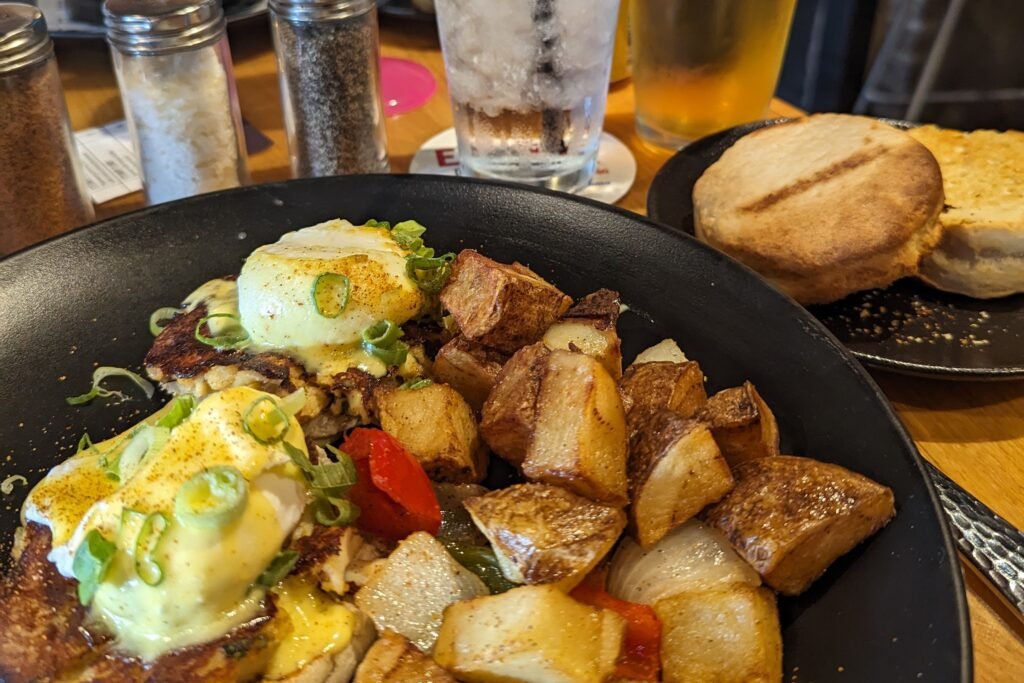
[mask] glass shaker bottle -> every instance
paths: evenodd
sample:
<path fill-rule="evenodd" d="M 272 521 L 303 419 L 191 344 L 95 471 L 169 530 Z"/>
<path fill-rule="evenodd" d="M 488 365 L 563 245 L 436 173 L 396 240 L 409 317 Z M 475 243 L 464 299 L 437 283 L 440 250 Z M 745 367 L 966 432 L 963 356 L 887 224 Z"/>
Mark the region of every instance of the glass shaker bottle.
<path fill-rule="evenodd" d="M 284 116 L 293 174 L 297 177 L 389 172 L 383 108 L 380 96 L 379 41 L 375 0 L 270 0 L 271 20 L 279 69 Z"/>
<path fill-rule="evenodd" d="M 238 186 L 248 181 L 245 144 L 221 5 L 217 0 L 106 0 L 103 11 L 124 108 L 139 160 L 147 202 L 152 204 Z"/>
<path fill-rule="evenodd" d="M 89 222 L 94 218 L 93 208 L 83 183 L 51 40 L 48 35 L 44 18 L 38 9 L 24 4 L 0 3 L 0 220 L 0 256 L 37 241 Z"/>

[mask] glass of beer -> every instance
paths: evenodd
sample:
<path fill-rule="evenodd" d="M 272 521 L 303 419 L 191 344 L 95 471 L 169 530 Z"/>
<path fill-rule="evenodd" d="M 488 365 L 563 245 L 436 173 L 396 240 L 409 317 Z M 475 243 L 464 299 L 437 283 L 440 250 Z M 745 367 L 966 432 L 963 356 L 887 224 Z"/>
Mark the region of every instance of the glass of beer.
<path fill-rule="evenodd" d="M 634 0 L 629 10 L 638 132 L 644 139 L 665 147 L 679 148 L 696 139 L 729 127 L 764 118 L 778 79 L 796 0 Z"/>
<path fill-rule="evenodd" d="M 461 175 L 506 180 L 572 192 L 585 188 L 593 176 L 603 123 L 619 0 L 436 0 L 438 25 L 454 116 Z"/>

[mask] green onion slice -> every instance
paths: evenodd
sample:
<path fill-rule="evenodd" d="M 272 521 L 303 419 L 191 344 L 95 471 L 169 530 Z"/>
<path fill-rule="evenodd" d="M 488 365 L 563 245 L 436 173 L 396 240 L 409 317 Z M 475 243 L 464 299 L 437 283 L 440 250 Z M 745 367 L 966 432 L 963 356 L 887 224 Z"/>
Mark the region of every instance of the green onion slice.
<path fill-rule="evenodd" d="M 293 417 L 300 412 L 306 403 L 306 393 L 304 387 L 299 389 L 279 400 L 278 406 L 288 417 Z"/>
<path fill-rule="evenodd" d="M 88 433 L 84 433 L 78 442 L 76 451 L 75 455 L 78 455 L 93 448 L 94 445 Z"/>
<path fill-rule="evenodd" d="M 116 551 L 116 545 L 107 539 L 97 529 L 93 529 L 88 532 L 76 551 L 72 565 L 72 572 L 78 583 L 77 593 L 81 604 L 86 605 L 91 602 L 99 585 L 106 576 Z"/>
<path fill-rule="evenodd" d="M 171 307 L 162 307 L 153 312 L 149 319 L 149 329 L 153 337 L 158 336 L 167 322 L 169 321 L 182 310 Z"/>
<path fill-rule="evenodd" d="M 431 385 L 434 383 L 432 379 L 420 377 L 419 378 L 411 379 L 398 386 L 400 390 L 417 390 L 422 389 Z"/>
<path fill-rule="evenodd" d="M 388 365 L 401 365 L 405 360 L 410 347 L 399 339 L 405 334 L 399 326 L 388 320 L 381 320 L 362 331 L 362 347 L 368 353 L 382 360 Z"/>
<path fill-rule="evenodd" d="M 11 494 L 13 492 L 15 484 L 20 483 L 24 485 L 28 485 L 28 481 L 26 477 L 22 475 L 15 474 L 7 477 L 0 483 L 0 493 L 7 495 Z"/>
<path fill-rule="evenodd" d="M 347 275 L 329 272 L 318 275 L 315 279 L 312 286 L 311 295 L 316 312 L 321 316 L 327 318 L 337 318 L 346 308 L 349 301 L 351 282 Z"/>
<path fill-rule="evenodd" d="M 246 345 L 249 341 L 250 337 L 241 325 L 239 316 L 227 313 L 216 313 L 203 317 L 197 324 L 194 331 L 194 338 L 198 341 L 219 350 L 235 349 Z M 217 319 L 230 319 L 236 323 L 233 329 L 227 332 L 213 337 L 204 335 L 201 331 L 202 327 L 210 321 Z"/>
<path fill-rule="evenodd" d="M 451 264 L 455 257 L 453 253 L 447 253 L 439 257 L 429 257 L 418 255 L 411 255 L 406 258 L 406 272 L 409 278 L 415 282 L 418 288 L 427 293 L 435 294 L 440 292 L 452 274 L 452 268 Z"/>
<path fill-rule="evenodd" d="M 368 219 L 364 224 L 365 227 L 375 227 L 390 230 L 391 228 L 390 222 L 386 221 L 379 221 L 375 219 Z"/>
<path fill-rule="evenodd" d="M 282 441 L 290 429 L 290 415 L 279 407 L 276 400 L 268 396 L 264 396 L 253 402 L 243 415 L 242 422 L 244 430 L 258 442 L 263 445 L 271 445 Z"/>
<path fill-rule="evenodd" d="M 180 488 L 176 495 L 174 511 L 176 519 L 189 526 L 203 528 L 220 528 L 231 522 L 241 514 L 247 501 L 248 485 L 242 473 L 233 466 L 220 465 L 208 468 L 196 474 Z"/>
<path fill-rule="evenodd" d="M 140 579 L 148 585 L 153 586 L 159 585 L 163 581 L 164 573 L 161 565 L 154 556 L 169 526 L 168 516 L 161 512 L 155 512 L 146 516 L 137 537 L 134 552 L 135 570 Z"/>
<path fill-rule="evenodd" d="M 359 507 L 347 499 L 334 497 L 320 497 L 314 502 L 315 518 L 318 523 L 325 526 L 350 526 L 357 520 L 360 513 Z"/>
<path fill-rule="evenodd" d="M 195 398 L 189 395 L 175 397 L 172 401 L 172 405 L 168 412 L 156 423 L 157 427 L 172 429 L 181 424 L 192 412 L 196 404 Z"/>
<path fill-rule="evenodd" d="M 422 236 L 425 232 L 426 228 L 417 222 L 412 220 L 408 220 L 397 223 L 391 230 L 392 239 L 402 248 L 412 252 L 418 254 L 425 248 Z"/>
<path fill-rule="evenodd" d="M 145 394 L 147 398 L 152 398 L 154 391 L 154 385 L 136 373 L 123 368 L 107 366 L 100 366 L 93 372 L 92 387 L 90 391 L 80 395 L 65 398 L 68 405 L 79 405 L 91 402 L 94 398 L 115 396 L 121 399 L 127 398 L 122 392 L 103 388 L 100 383 L 107 378 L 114 376 L 125 377 L 135 383 Z"/>
<path fill-rule="evenodd" d="M 257 579 L 257 584 L 268 588 L 277 584 L 287 576 L 292 570 L 296 564 L 299 558 L 299 553 L 291 550 L 286 550 L 278 553 Z"/>

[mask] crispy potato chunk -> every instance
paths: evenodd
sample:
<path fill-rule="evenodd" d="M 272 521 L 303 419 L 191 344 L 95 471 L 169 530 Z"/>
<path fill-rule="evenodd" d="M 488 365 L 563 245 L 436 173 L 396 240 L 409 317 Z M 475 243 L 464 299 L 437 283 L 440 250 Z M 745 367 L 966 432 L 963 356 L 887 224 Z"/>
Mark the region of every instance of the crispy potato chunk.
<path fill-rule="evenodd" d="M 798 595 L 824 572 L 831 563 L 883 527 L 894 516 L 894 498 L 891 489 L 837 465 L 795 456 L 779 456 L 743 462 L 733 469 L 738 483 L 725 498 L 704 513 L 704 519 L 725 534 L 736 549 L 762 576 L 769 585 L 785 595 Z"/>
<path fill-rule="evenodd" d="M 486 465 L 486 450 L 479 436 L 475 417 L 471 408 L 456 390 L 446 384 L 434 383 L 418 389 L 391 388 L 378 390 L 375 395 L 380 423 L 384 431 L 398 439 L 417 459 L 431 479 L 459 483 L 478 482 L 484 477 Z"/>
<path fill-rule="evenodd" d="M 748 460 L 779 455 L 779 430 L 773 413 L 761 397 L 752 383 L 746 381 L 742 386 L 723 390 L 709 398 L 696 417 L 709 424 L 713 435 L 728 463 L 733 466 Z"/>
<path fill-rule="evenodd" d="M 674 340 L 670 339 L 665 339 L 657 344 L 641 352 L 633 361 L 633 365 L 650 362 L 657 362 L 661 361 L 666 362 L 684 363 L 689 360 Z"/>
<path fill-rule="evenodd" d="M 551 326 L 545 333 L 542 340 L 548 348 L 580 351 L 599 360 L 617 381 L 622 375 L 622 365 L 621 342 L 616 330 L 616 326 L 620 311 L 620 302 L 618 293 L 607 289 L 603 289 L 586 296 L 566 312 L 563 319 Z"/>
<path fill-rule="evenodd" d="M 556 349 L 547 357 L 537 399 L 535 423 L 526 458 L 522 465 L 523 474 L 529 479 L 562 486 L 591 499 L 613 505 L 624 505 L 628 502 L 626 475 L 626 426 L 622 403 L 614 380 L 599 362 L 587 355 Z"/>
<path fill-rule="evenodd" d="M 486 346 L 510 353 L 539 340 L 547 328 L 566 312 L 572 302 L 570 298 L 528 268 L 518 263 L 510 265 L 498 263 L 472 250 L 463 250 L 454 262 L 452 276 L 440 295 L 441 301 L 454 318 L 464 336 Z"/>
<path fill-rule="evenodd" d="M 440 542 L 426 532 L 416 532 L 402 541 L 356 596 L 356 605 L 372 619 L 378 630 L 390 629 L 406 637 L 422 651 L 431 652 L 434 648 L 444 609 L 453 603 L 490 593 L 478 577 L 457 563 Z"/>
<path fill-rule="evenodd" d="M 408 639 L 391 631 L 385 631 L 383 635 L 374 643 L 357 669 L 353 683 L 457 683 L 455 678 L 441 667 L 429 657 L 418 650 Z"/>
<path fill-rule="evenodd" d="M 524 348 L 511 357 L 498 375 L 494 388 L 484 404 L 481 416 L 480 431 L 491 450 L 506 460 L 520 466 L 525 458 L 534 429 L 537 399 L 539 394 L 541 378 L 546 370 L 546 361 L 551 352 L 542 344 L 538 343 Z"/>
<path fill-rule="evenodd" d="M 503 574 L 512 582 L 531 584 L 556 584 L 564 590 L 569 591 L 584 578 L 612 548 L 626 524 L 625 514 L 616 508 L 592 502 L 562 488 L 542 484 L 528 483 L 516 485 L 466 500 L 464 505 L 476 525 L 492 545 Z"/>
<path fill-rule="evenodd" d="M 625 627 L 624 619 L 612 611 L 582 605 L 552 586 L 523 586 L 504 593 L 453 604 L 445 612 L 435 654 L 436 660 L 460 680 L 472 683 L 603 683 L 612 673 L 621 650 Z"/>
<path fill-rule="evenodd" d="M 630 514 L 631 528 L 640 544 L 646 548 L 656 543 L 670 531 L 697 514 L 707 505 L 721 499 L 734 485 L 733 476 L 709 429 L 701 422 L 685 419 L 670 410 L 664 409 L 655 413 L 640 425 L 632 438 L 629 456 Z"/>
<path fill-rule="evenodd" d="M 633 425 L 641 423 L 645 417 L 661 409 L 669 409 L 685 418 L 693 417 L 707 402 L 703 373 L 698 364 L 692 361 L 681 363 L 666 361 L 633 363 L 626 371 L 620 383 L 620 387 L 631 427 L 631 432 L 636 430 Z"/>
<path fill-rule="evenodd" d="M 442 347 L 438 352 L 432 368 L 432 374 L 436 379 L 449 385 L 456 389 L 476 411 L 480 411 L 487 397 L 495 385 L 500 370 L 508 359 L 506 354 L 476 344 L 461 336 L 457 336 Z"/>
<path fill-rule="evenodd" d="M 733 584 L 717 590 L 682 594 L 659 601 L 654 608 L 663 626 L 662 657 L 663 672 L 662 679 L 665 683 L 779 683 L 782 679 L 782 641 L 774 595 L 768 589 L 739 584 Z"/>

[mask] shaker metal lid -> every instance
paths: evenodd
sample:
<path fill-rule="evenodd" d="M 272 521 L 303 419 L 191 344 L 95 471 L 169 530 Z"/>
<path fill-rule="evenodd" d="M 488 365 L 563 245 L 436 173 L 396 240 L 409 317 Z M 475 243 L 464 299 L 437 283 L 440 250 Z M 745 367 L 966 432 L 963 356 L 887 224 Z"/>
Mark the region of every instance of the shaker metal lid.
<path fill-rule="evenodd" d="M 321 21 L 338 20 L 363 14 L 374 9 L 376 5 L 375 0 L 269 0 L 269 8 L 274 14 L 293 21 Z"/>
<path fill-rule="evenodd" d="M 219 0 L 105 0 L 103 7 L 104 22 L 107 27 L 107 41 L 120 52 L 130 54 L 159 54 L 197 48 L 212 44 L 222 37 L 226 24 Z"/>
<path fill-rule="evenodd" d="M 47 59 L 53 53 L 53 45 L 48 35 L 45 19 L 40 11 L 31 5 L 17 3 L 0 3 L 0 74 L 6 74 Z"/>

